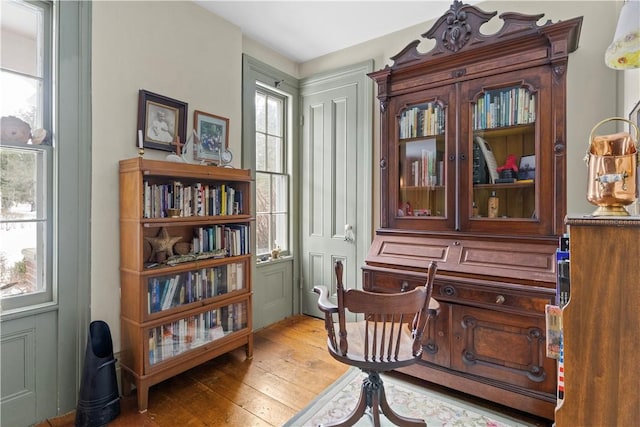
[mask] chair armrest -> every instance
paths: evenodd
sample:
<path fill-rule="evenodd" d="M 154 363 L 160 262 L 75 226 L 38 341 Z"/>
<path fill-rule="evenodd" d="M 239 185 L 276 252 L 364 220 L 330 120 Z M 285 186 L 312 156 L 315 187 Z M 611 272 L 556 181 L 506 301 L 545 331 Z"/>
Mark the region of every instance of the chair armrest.
<path fill-rule="evenodd" d="M 326 286 L 315 286 L 313 290 L 315 293 L 319 294 L 318 306 L 320 310 L 326 313 L 337 313 L 338 309 L 337 305 L 331 302 L 328 298 L 328 290 Z"/>

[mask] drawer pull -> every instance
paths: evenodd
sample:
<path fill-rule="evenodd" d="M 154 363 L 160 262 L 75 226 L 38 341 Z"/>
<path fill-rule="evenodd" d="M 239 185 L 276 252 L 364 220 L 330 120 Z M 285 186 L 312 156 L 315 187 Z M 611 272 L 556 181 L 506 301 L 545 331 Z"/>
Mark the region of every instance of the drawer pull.
<path fill-rule="evenodd" d="M 442 287 L 441 293 L 446 296 L 454 296 L 456 293 L 456 291 L 454 287 L 449 285 Z"/>
<path fill-rule="evenodd" d="M 498 295 L 495 301 L 497 305 L 498 304 L 503 304 L 505 301 L 505 297 L 502 295 Z"/>
<path fill-rule="evenodd" d="M 405 292 L 409 289 L 409 285 L 407 281 L 403 281 L 401 285 L 401 292 Z"/>

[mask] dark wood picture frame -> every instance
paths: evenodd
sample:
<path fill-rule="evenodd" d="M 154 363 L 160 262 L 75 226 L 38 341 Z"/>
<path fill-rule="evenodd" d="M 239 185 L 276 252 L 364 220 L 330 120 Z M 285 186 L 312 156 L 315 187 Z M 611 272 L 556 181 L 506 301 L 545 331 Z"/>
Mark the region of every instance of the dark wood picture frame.
<path fill-rule="evenodd" d="M 194 147 L 194 159 L 209 162 L 219 163 L 221 159 L 221 152 L 228 148 L 229 140 L 229 119 L 201 111 L 195 110 L 194 115 L 193 125 L 199 140 Z"/>
<path fill-rule="evenodd" d="M 176 136 L 181 143 L 185 143 L 186 139 L 187 117 L 187 103 L 141 89 L 139 93 L 138 116 L 138 130 L 143 134 L 143 147 L 148 148 L 167 151 L 176 151 Z M 140 144 L 138 138 L 136 144 Z"/>

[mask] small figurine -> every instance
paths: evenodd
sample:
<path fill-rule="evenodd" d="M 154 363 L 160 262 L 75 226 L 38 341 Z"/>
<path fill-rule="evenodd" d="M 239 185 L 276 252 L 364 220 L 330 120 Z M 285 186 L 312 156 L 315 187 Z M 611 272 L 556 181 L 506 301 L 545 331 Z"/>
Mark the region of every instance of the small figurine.
<path fill-rule="evenodd" d="M 405 212 L 406 216 L 413 216 L 414 213 L 411 205 L 408 201 L 405 204 Z"/>

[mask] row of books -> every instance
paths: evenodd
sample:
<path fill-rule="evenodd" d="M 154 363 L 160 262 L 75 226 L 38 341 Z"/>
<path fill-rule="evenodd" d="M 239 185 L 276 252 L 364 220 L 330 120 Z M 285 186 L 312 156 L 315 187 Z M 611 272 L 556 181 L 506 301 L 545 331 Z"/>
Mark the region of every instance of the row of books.
<path fill-rule="evenodd" d="M 153 365 L 167 359 L 171 358 L 225 336 L 225 335 L 247 327 L 247 316 L 246 303 L 237 303 L 181 319 L 150 329 L 148 339 L 148 347 L 149 363 Z"/>
<path fill-rule="evenodd" d="M 484 97 L 479 98 L 474 107 L 473 124 L 475 130 L 510 126 L 533 123 L 536 119 L 536 97 L 525 88 L 518 87 L 510 88 L 489 91 L 485 92 Z"/>
<path fill-rule="evenodd" d="M 432 102 L 410 108 L 402 113 L 399 123 L 399 139 L 427 136 L 431 136 L 443 134 L 445 129 L 445 122 L 444 109 L 438 104 Z"/>
<path fill-rule="evenodd" d="M 230 225 L 213 225 L 205 227 L 199 227 L 194 229 L 194 236 L 192 240 L 192 253 L 200 253 L 218 251 L 224 249 L 227 256 L 235 256 L 244 255 L 250 253 L 250 233 L 249 226 L 244 224 L 234 224 Z"/>
<path fill-rule="evenodd" d="M 148 279 L 148 313 L 154 313 L 184 304 L 191 303 L 244 288 L 244 263 L 231 263 L 226 265 L 204 268 L 198 270 L 184 272 L 169 276 L 159 276 Z"/>
<path fill-rule="evenodd" d="M 423 150 L 420 159 L 408 159 L 408 166 L 407 171 L 409 174 L 405 184 L 408 186 L 413 186 L 432 187 L 444 184 L 444 164 L 442 160 L 442 152 Z"/>
<path fill-rule="evenodd" d="M 180 209 L 182 217 L 198 216 L 236 215 L 244 212 L 243 192 L 225 184 L 213 185 L 198 183 L 188 185 L 178 181 L 166 184 L 154 184 L 144 181 L 143 218 L 157 218 L 168 217 L 168 209 Z"/>

